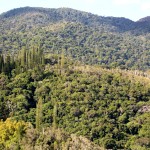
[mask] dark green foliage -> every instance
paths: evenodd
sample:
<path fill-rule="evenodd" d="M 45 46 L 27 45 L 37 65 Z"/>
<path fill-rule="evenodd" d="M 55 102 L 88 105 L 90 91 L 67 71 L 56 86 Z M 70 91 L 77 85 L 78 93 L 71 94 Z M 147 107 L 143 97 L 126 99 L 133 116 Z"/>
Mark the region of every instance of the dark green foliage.
<path fill-rule="evenodd" d="M 16 55 L 11 55 L 13 56 L 8 55 L 4 56 L 4 54 L 1 54 L 0 57 L 0 73 L 5 73 L 5 74 L 10 76 L 14 74 L 12 73 L 19 73 L 27 71 L 28 69 L 32 69 L 34 68 L 39 71 L 42 70 L 42 65 L 46 64 L 45 63 L 45 60 L 43 52 L 41 48 L 39 47 L 35 49 L 34 47 L 30 50 L 23 49 L 19 51 Z"/>
<path fill-rule="evenodd" d="M 0 55 L 0 72 L 1 74 L 4 70 L 4 60 L 3 55 Z"/>
<path fill-rule="evenodd" d="M 5 74 L 10 75 L 11 75 L 11 71 L 15 68 L 15 63 L 13 57 L 12 59 L 10 55 L 3 56 L 5 55 L 1 54 L 0 57 L 0 73 L 4 72 Z"/>
<path fill-rule="evenodd" d="M 107 149 L 111 149 L 115 150 L 116 148 L 116 144 L 115 140 L 111 139 L 106 139 L 104 142 L 104 147 Z"/>

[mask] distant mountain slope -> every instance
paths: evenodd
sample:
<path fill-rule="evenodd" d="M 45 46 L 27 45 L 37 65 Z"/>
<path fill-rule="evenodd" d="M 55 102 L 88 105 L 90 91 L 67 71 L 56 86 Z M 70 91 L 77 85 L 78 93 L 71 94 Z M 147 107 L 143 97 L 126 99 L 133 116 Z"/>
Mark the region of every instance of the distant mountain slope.
<path fill-rule="evenodd" d="M 139 22 L 150 22 L 150 16 L 149 16 L 142 18 L 137 21 Z"/>
<path fill-rule="evenodd" d="M 17 19 L 21 17 L 27 19 L 26 16 L 28 13 L 28 16 L 32 17 L 31 13 L 32 14 L 35 14 L 36 12 L 37 17 L 40 17 L 40 20 L 43 25 L 49 23 L 55 23 L 59 21 L 76 22 L 82 23 L 83 25 L 87 25 L 93 27 L 99 27 L 103 26 L 104 27 L 106 26 L 108 30 L 113 31 L 123 32 L 129 30 L 129 28 L 133 26 L 134 24 L 134 22 L 128 19 L 124 18 L 108 17 L 104 17 L 85 12 L 72 9 L 68 8 L 51 9 L 39 8 L 26 7 L 22 8 L 14 9 L 2 14 L 0 17 L 2 20 L 13 19 Z M 38 18 L 34 18 L 33 21 L 33 23 L 38 23 L 36 22 Z"/>
<path fill-rule="evenodd" d="M 11 20 L 14 22 L 19 17 L 26 19 L 30 17 L 30 18 L 32 21 L 33 25 L 38 24 L 36 23 L 43 25 L 50 23 L 55 23 L 60 21 L 75 22 L 82 23 L 83 25 L 87 25 L 93 27 L 107 28 L 107 31 L 126 32 L 128 31 L 137 35 L 144 33 L 146 33 L 150 31 L 150 26 L 147 27 L 147 24 L 145 27 L 145 22 L 141 21 L 144 20 L 144 19 L 140 19 L 139 21 L 135 22 L 126 18 L 120 17 L 122 18 L 116 17 L 106 17 L 95 15 L 90 13 L 72 9 L 70 8 L 60 8 L 56 9 L 52 8 L 50 9 L 46 8 L 32 7 L 22 7 L 24 8 L 20 8 L 14 9 L 0 15 L 0 19 L 4 21 L 5 20 Z M 147 19 L 148 19 L 148 17 L 144 18 Z M 143 25 L 143 28 L 140 27 Z M 32 18 L 33 16 L 34 18 L 34 19 Z M 139 23 L 140 21 L 140 25 Z"/>
<path fill-rule="evenodd" d="M 124 18 L 108 17 L 104 17 L 85 12 L 80 11 L 68 8 L 51 9 L 39 8 L 26 7 L 22 8 L 14 9 L 0 15 L 0 51 L 4 52 L 9 51 L 14 52 L 23 48 L 24 46 L 27 49 L 36 45 L 36 46 L 40 44 L 43 50 L 47 52 L 55 53 L 56 54 L 64 52 L 66 56 L 70 56 L 75 59 L 83 62 L 87 64 L 98 64 L 106 67 L 113 68 L 118 67 L 126 69 L 137 69 L 146 70 L 150 69 L 150 48 L 149 50 L 150 44 L 149 39 L 150 26 L 148 22 L 140 21 L 134 22 L 128 19 Z"/>

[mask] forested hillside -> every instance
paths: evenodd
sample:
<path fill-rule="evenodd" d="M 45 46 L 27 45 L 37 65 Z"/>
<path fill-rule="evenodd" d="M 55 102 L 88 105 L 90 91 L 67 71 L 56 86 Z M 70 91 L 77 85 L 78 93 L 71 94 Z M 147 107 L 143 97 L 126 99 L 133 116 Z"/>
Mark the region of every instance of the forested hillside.
<path fill-rule="evenodd" d="M 143 18 L 136 22 L 130 20 L 125 18 L 103 17 L 80 11 L 67 8 L 54 9 L 36 8 L 26 7 L 9 11 L 0 15 L 0 121 L 0 150 L 96 150 L 111 149 L 115 150 L 119 149 L 136 150 L 150 150 L 150 60 L 150 48 L 149 17 Z"/>
<path fill-rule="evenodd" d="M 65 55 L 88 64 L 98 64 L 105 67 L 114 68 L 118 67 L 124 69 L 133 69 L 148 70 L 150 67 L 149 61 L 150 57 L 150 50 L 149 33 L 150 29 L 148 21 L 142 21 L 134 22 L 125 18 L 103 17 L 84 12 L 79 11 L 67 8 L 54 9 L 34 8 L 26 7 L 24 8 L 16 9 L 5 13 L 0 16 L 0 51 L 6 52 L 7 51 L 14 53 L 19 49 L 23 47 L 27 49 L 35 45 L 40 44 L 45 52 L 50 52 L 54 54 L 58 54 L 63 51 Z"/>
<path fill-rule="evenodd" d="M 91 147 L 88 141 L 89 140 L 100 146 L 99 148 L 95 145 L 99 150 L 102 146 L 107 149 L 135 149 L 136 147 L 146 149 L 150 147 L 149 139 L 150 139 L 149 129 L 150 117 L 150 83 L 149 74 L 136 73 L 129 71 L 118 70 L 116 69 L 111 70 L 105 69 L 95 66 L 82 65 L 80 62 L 74 62 L 66 58 L 63 54 L 59 55 L 50 55 L 45 57 L 39 47 L 31 50 L 21 50 L 13 59 L 8 56 L 4 59 L 5 56 L 1 56 L 1 62 L 0 89 L 0 118 L 7 121 L 0 123 L 0 128 L 2 128 L 0 136 L 0 146 L 2 149 L 9 148 L 9 149 L 18 147 L 22 149 L 27 146 L 30 150 L 33 147 L 41 147 L 44 149 L 52 147 L 55 149 L 61 149 L 66 146 L 70 147 L 70 141 L 74 137 L 78 147 L 82 146 L 82 142 L 87 141 L 90 146 L 86 148 L 87 150 Z M 86 139 L 76 136 L 84 136 Z M 20 122 L 13 122 L 14 119 Z M 11 117 L 12 121 L 7 119 Z M 32 125 L 28 125 L 29 121 Z M 71 134 L 71 139 L 69 137 Z"/>
<path fill-rule="evenodd" d="M 37 25 L 38 22 L 38 26 L 42 25 L 46 25 L 50 23 L 54 23 L 63 21 L 70 22 L 76 22 L 84 24 L 82 25 L 87 25 L 91 27 L 102 27 L 103 29 L 104 25 L 106 29 L 110 31 L 117 31 L 122 32 L 128 30 L 133 26 L 134 26 L 134 22 L 128 19 L 124 18 L 106 17 L 94 15 L 90 13 L 80 11 L 68 8 L 51 9 L 39 8 L 25 7 L 23 8 L 15 9 L 7 12 L 1 15 L 1 19 L 4 20 L 14 21 L 14 19 L 16 19 L 19 17 L 18 23 L 19 22 L 21 17 L 24 21 L 25 20 L 24 24 L 28 25 L 27 22 L 31 19 L 30 21 L 32 21 L 30 25 L 33 26 Z M 34 19 L 31 17 L 35 16 L 35 18 Z"/>

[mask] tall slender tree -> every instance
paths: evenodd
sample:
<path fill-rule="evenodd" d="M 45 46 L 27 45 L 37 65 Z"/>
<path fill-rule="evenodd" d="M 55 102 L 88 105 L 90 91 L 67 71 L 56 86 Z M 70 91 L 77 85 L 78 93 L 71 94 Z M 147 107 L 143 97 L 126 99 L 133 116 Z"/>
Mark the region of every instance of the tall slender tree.
<path fill-rule="evenodd" d="M 42 102 L 42 98 L 39 98 L 38 103 L 37 101 L 36 112 L 36 128 L 37 132 L 40 132 L 42 128 L 42 116 L 43 118 L 42 109 L 42 104 L 43 106 Z"/>
<path fill-rule="evenodd" d="M 56 128 L 57 128 L 57 102 L 55 102 L 53 110 L 53 127 Z"/>

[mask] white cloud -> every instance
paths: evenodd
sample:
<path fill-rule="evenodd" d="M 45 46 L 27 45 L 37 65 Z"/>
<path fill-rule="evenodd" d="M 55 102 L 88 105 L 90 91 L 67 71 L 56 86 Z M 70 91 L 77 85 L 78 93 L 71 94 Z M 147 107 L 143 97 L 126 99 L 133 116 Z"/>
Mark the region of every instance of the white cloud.
<path fill-rule="evenodd" d="M 113 2 L 117 5 L 124 5 L 137 4 L 141 1 L 139 0 L 113 0 Z"/>
<path fill-rule="evenodd" d="M 141 5 L 141 10 L 145 11 L 150 10 L 150 2 L 146 2 L 142 4 Z"/>
<path fill-rule="evenodd" d="M 96 1 L 94 0 L 83 0 L 86 2 L 90 3 L 94 3 Z"/>
<path fill-rule="evenodd" d="M 119 5 L 123 5 L 121 6 L 128 5 L 135 5 L 136 6 L 143 11 L 146 11 L 150 10 L 150 1 L 148 0 L 112 0 L 114 4 Z"/>

